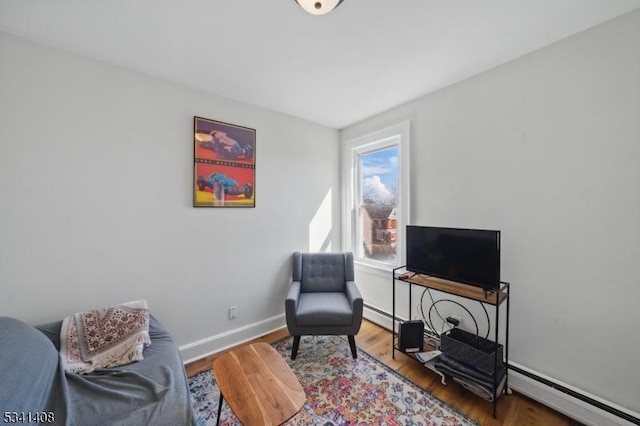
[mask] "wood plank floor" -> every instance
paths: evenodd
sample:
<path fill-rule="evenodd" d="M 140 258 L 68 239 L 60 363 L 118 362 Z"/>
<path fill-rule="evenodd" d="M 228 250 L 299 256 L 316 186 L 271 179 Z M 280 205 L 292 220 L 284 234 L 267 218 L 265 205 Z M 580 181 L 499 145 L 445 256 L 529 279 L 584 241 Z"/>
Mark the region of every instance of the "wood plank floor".
<path fill-rule="evenodd" d="M 414 359 L 401 353 L 397 352 L 394 360 L 391 353 L 391 336 L 390 331 L 364 319 L 360 332 L 356 337 L 356 343 L 358 347 L 400 373 L 418 385 L 477 421 L 484 426 L 512 425 L 523 426 L 579 426 L 579 423 L 541 404 L 515 392 L 510 395 L 502 396 L 498 404 L 497 419 L 493 418 L 493 407 L 492 403 L 482 400 L 452 381 L 448 380 L 446 386 L 441 384 L 439 376 L 425 368 Z M 212 361 L 219 353 L 186 365 L 186 370 L 189 377 L 211 368 Z M 264 341 L 271 344 L 289 336 L 288 331 L 284 328 L 255 340 Z"/>

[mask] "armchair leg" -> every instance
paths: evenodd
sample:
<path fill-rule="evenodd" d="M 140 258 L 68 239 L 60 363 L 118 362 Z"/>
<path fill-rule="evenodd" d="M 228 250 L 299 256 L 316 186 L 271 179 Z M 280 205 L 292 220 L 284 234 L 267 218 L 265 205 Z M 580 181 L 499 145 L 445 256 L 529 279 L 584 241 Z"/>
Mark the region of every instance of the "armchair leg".
<path fill-rule="evenodd" d="M 291 359 L 293 360 L 296 358 L 299 346 L 301 336 L 294 336 L 293 346 L 292 348 Z"/>
<path fill-rule="evenodd" d="M 355 338 L 353 335 L 349 335 L 348 338 L 349 343 L 352 355 L 353 359 L 357 358 L 357 352 L 355 342 Z"/>

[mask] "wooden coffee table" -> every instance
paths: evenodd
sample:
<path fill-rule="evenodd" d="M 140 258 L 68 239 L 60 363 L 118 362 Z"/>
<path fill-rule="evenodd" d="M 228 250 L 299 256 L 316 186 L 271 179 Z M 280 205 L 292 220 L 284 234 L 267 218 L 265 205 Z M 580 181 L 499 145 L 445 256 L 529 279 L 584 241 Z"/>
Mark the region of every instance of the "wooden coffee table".
<path fill-rule="evenodd" d="M 260 342 L 242 346 L 216 357 L 213 362 L 213 368 L 216 380 L 220 390 L 220 398 L 217 422 L 218 425 L 224 398 L 233 412 L 243 425 L 278 425 L 288 420 L 300 410 L 306 401 L 306 397 L 303 389 L 297 378 L 284 359 L 275 350 L 272 346 L 264 342 Z"/>

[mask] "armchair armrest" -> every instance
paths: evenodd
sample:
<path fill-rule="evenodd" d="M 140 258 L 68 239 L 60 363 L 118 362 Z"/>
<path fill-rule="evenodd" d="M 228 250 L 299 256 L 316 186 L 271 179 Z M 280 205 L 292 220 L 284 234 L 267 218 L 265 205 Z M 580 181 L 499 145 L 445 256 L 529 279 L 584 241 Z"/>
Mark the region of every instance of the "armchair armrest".
<path fill-rule="evenodd" d="M 346 295 L 351 305 L 352 310 L 353 314 L 353 324 L 357 324 L 357 329 L 359 329 L 362 321 L 363 315 L 363 300 L 362 296 L 357 287 L 354 281 L 346 281 L 346 290 L 345 288 Z"/>
<path fill-rule="evenodd" d="M 293 326 L 295 325 L 295 320 L 297 309 L 298 302 L 301 290 L 301 285 L 300 281 L 292 281 L 289 288 L 285 301 L 285 313 L 287 324 Z"/>
<path fill-rule="evenodd" d="M 354 281 L 346 281 L 346 289 L 345 291 L 350 304 L 354 314 L 354 318 L 358 319 L 362 319 L 363 309 L 363 300 L 362 296 L 357 287 Z"/>

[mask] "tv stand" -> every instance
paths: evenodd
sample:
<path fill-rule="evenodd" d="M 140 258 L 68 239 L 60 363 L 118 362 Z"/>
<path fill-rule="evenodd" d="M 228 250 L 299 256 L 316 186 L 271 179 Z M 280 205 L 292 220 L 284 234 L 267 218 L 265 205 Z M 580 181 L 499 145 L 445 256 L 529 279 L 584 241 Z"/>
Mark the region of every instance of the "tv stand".
<path fill-rule="evenodd" d="M 506 313 L 504 347 L 504 359 L 500 361 L 496 355 L 495 360 L 493 379 L 493 415 L 495 419 L 498 399 L 501 394 L 507 393 L 508 389 L 509 307 L 509 299 L 510 283 L 502 282 L 500 288 L 496 290 L 491 290 L 461 283 L 423 275 L 406 272 L 398 272 L 407 269 L 403 266 L 393 269 L 392 274 L 393 287 L 392 310 L 392 357 L 395 358 L 395 351 L 401 351 L 397 346 L 397 339 L 396 324 L 399 320 L 396 315 L 396 282 L 400 281 L 409 285 L 409 319 L 412 319 L 412 287 L 416 285 L 427 289 L 431 289 L 475 301 L 495 307 L 494 339 L 495 349 L 494 353 L 498 354 L 500 322 L 500 306 L 506 301 Z M 504 383 L 502 386 L 502 378 L 497 375 L 499 363 L 504 365 Z M 442 375 L 440 371 L 435 372 Z"/>

